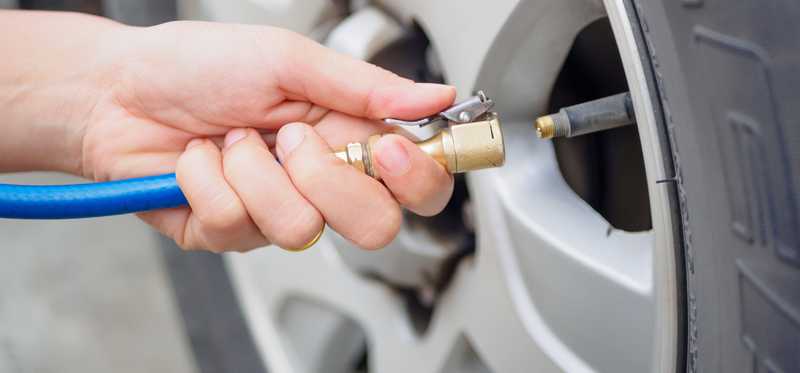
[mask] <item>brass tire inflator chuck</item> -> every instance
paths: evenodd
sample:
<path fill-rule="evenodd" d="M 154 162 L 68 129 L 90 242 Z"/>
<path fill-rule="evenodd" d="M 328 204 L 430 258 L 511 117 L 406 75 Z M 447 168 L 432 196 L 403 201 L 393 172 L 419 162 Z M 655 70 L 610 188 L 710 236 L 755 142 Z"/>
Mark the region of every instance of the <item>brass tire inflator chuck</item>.
<path fill-rule="evenodd" d="M 573 137 L 632 124 L 636 121 L 630 92 L 623 93 L 583 103 L 563 108 L 556 113 L 540 117 L 535 122 L 535 127 L 538 137 L 545 139 L 560 137 Z"/>
<path fill-rule="evenodd" d="M 188 203 L 177 182 L 175 173 L 107 182 L 64 185 L 22 185 L 0 184 L 0 218 L 31 219 L 67 219 L 106 216 L 184 206 Z M 480 91 L 475 96 L 456 104 L 433 116 L 413 121 L 390 119 L 384 120 L 388 125 L 421 126 L 446 123 L 445 127 L 431 138 L 416 144 L 452 173 L 502 166 L 505 156 L 502 133 L 497 115 L 490 111 L 494 103 Z M 375 178 L 381 178 L 372 162 L 372 147 L 380 136 L 376 134 L 363 143 L 352 143 L 336 153 L 338 157 L 359 170 Z"/>
<path fill-rule="evenodd" d="M 458 173 L 503 165 L 505 158 L 504 144 L 500 124 L 496 113 L 490 112 L 482 115 L 471 122 L 448 126 L 429 139 L 415 143 L 418 147 L 452 173 Z M 373 162 L 372 153 L 373 146 L 382 135 L 373 135 L 364 143 L 350 143 L 343 149 L 334 154 L 357 169 L 376 179 L 381 179 L 378 171 Z"/>

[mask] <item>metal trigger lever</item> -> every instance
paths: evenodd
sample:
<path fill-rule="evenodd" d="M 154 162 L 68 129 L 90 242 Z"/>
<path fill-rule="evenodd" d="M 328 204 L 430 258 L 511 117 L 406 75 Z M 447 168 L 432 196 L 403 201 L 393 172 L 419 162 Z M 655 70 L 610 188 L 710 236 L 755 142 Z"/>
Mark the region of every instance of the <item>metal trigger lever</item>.
<path fill-rule="evenodd" d="M 453 105 L 443 111 L 431 116 L 412 121 L 389 118 L 383 119 L 384 123 L 391 125 L 424 127 L 440 121 L 447 121 L 458 124 L 468 123 L 485 113 L 489 112 L 494 105 L 493 101 L 485 95 L 483 91 L 477 91 L 474 96 Z"/>

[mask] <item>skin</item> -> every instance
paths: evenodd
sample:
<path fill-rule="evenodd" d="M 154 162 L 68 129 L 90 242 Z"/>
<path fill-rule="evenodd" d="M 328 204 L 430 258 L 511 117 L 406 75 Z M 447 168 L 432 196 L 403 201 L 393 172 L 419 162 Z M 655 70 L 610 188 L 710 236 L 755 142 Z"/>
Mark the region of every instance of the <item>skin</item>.
<path fill-rule="evenodd" d="M 331 154 L 330 150 L 390 129 L 377 120 L 387 117 L 412 119 L 433 114 L 452 104 L 456 91 L 450 86 L 414 83 L 370 64 L 341 55 L 295 33 L 270 27 L 192 22 L 175 22 L 147 28 L 128 27 L 94 16 L 48 12 L 0 11 L 0 104 L 0 128 L 0 171 L 47 170 L 66 172 L 101 181 L 174 172 L 191 206 L 139 214 L 140 218 L 187 249 L 245 251 L 271 243 L 286 248 L 301 248 L 314 238 L 325 224 L 364 249 L 383 248 L 397 235 L 401 222 L 401 207 L 425 216 L 440 212 L 452 194 L 453 177 L 404 137 L 387 134 L 376 144 L 375 157 L 383 183 L 363 175 Z"/>

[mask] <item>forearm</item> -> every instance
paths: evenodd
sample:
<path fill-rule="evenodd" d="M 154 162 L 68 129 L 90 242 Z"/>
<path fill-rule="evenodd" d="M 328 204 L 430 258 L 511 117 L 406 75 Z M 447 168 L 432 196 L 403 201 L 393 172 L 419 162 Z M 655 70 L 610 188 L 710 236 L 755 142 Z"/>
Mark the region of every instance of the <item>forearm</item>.
<path fill-rule="evenodd" d="M 81 143 L 84 127 L 96 102 L 106 90 L 110 80 L 108 75 L 113 74 L 113 59 L 109 57 L 110 37 L 121 25 L 102 18 L 72 13 L 42 12 L 0 11 L 0 104 L 0 171 L 53 170 L 79 174 L 81 165 Z"/>

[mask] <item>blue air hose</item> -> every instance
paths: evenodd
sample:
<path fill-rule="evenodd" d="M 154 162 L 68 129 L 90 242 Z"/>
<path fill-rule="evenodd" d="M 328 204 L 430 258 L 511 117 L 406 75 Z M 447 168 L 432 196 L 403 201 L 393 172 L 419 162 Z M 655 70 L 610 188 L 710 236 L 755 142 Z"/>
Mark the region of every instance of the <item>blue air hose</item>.
<path fill-rule="evenodd" d="M 123 214 L 175 207 L 187 205 L 187 201 L 177 183 L 175 173 L 107 182 L 64 185 L 41 186 L 0 184 L 0 218 L 31 219 L 65 219 L 94 217 Z"/>

